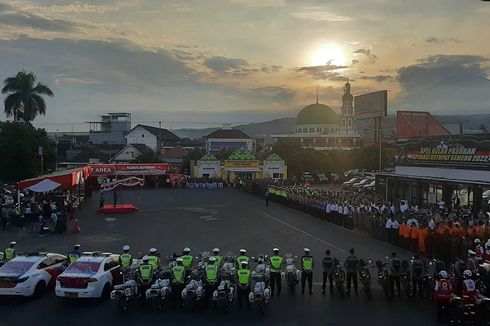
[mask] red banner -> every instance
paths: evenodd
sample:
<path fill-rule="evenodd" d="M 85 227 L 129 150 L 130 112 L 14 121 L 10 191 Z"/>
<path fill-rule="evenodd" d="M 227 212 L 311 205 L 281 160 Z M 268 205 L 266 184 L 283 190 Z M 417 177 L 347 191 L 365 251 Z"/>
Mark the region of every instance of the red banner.
<path fill-rule="evenodd" d="M 131 176 L 162 175 L 166 174 L 169 169 L 169 165 L 165 163 L 157 163 L 155 164 L 95 164 L 90 166 L 92 170 L 91 175 L 99 177 L 108 176 Z"/>

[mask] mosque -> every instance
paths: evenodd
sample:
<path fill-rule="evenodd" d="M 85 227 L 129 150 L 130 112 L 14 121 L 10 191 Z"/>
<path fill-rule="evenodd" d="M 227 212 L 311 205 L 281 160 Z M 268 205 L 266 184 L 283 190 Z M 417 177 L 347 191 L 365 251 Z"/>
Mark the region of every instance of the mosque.
<path fill-rule="evenodd" d="M 306 148 L 312 148 L 318 150 L 333 150 L 337 149 L 346 150 L 350 150 L 360 147 L 361 143 L 359 134 L 354 128 L 354 116 L 353 97 L 351 93 L 351 86 L 347 78 L 344 89 L 344 93 L 342 97 L 342 105 L 339 115 L 333 109 L 326 105 L 319 103 L 317 94 L 317 102 L 303 108 L 298 114 L 296 118 L 296 123 L 291 134 L 281 134 L 271 135 L 274 141 L 282 141 L 287 140 L 296 141 Z"/>

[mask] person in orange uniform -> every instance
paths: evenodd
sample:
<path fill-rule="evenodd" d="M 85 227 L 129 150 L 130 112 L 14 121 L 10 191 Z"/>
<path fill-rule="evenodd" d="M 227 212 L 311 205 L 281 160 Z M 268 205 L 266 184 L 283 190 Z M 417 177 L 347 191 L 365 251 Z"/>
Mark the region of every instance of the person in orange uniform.
<path fill-rule="evenodd" d="M 399 227 L 399 237 L 398 242 L 400 247 L 403 248 L 404 248 L 404 237 L 406 225 L 404 221 L 403 220 Z"/>
<path fill-rule="evenodd" d="M 410 250 L 413 252 L 417 253 L 418 251 L 418 243 L 419 233 L 419 229 L 416 224 L 417 223 L 412 223 L 410 235 Z"/>
<path fill-rule="evenodd" d="M 427 226 L 423 225 L 422 224 L 418 231 L 418 246 L 419 252 L 425 256 L 426 254 L 426 239 L 428 230 Z"/>
<path fill-rule="evenodd" d="M 410 225 L 409 225 L 405 223 L 405 227 L 403 236 L 404 240 L 403 240 L 405 245 L 404 249 L 409 250 L 410 246 L 410 238 L 411 230 Z"/>

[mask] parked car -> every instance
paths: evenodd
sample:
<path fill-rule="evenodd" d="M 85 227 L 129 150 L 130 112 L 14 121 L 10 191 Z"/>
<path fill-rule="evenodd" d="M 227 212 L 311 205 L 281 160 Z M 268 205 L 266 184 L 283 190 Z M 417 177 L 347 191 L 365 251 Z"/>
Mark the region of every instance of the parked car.
<path fill-rule="evenodd" d="M 319 183 L 324 184 L 329 182 L 329 181 L 328 177 L 325 174 L 321 173 L 317 173 L 316 176 Z"/>
<path fill-rule="evenodd" d="M 349 187 L 358 182 L 362 179 L 358 177 L 355 177 L 351 179 L 350 180 L 343 183 L 342 185 L 346 187 Z"/>
<path fill-rule="evenodd" d="M 122 277 L 120 272 L 119 255 L 108 253 L 84 252 L 78 260 L 69 266 L 56 280 L 55 294 L 59 297 L 70 298 L 104 298 L 109 296 L 113 285 L 122 283 Z"/>
<path fill-rule="evenodd" d="M 314 182 L 314 178 L 312 174 L 308 172 L 304 172 L 301 177 L 301 181 L 306 182 L 314 183 L 312 182 Z"/>
<path fill-rule="evenodd" d="M 0 295 L 9 296 L 39 297 L 49 288 L 54 288 L 56 277 L 63 272 L 67 264 L 66 256 L 54 253 L 32 253 L 34 254 L 20 255 L 6 263 L 0 268 Z"/>
<path fill-rule="evenodd" d="M 330 182 L 334 182 L 335 183 L 339 181 L 340 179 L 339 175 L 332 173 L 330 175 Z"/>
<path fill-rule="evenodd" d="M 372 180 L 372 181 L 366 184 L 362 187 L 362 189 L 369 190 L 374 190 L 375 188 L 375 184 L 376 184 L 375 180 Z"/>
<path fill-rule="evenodd" d="M 373 179 L 367 178 L 365 178 L 360 181 L 352 185 L 353 188 L 359 189 L 363 187 L 365 185 Z"/>

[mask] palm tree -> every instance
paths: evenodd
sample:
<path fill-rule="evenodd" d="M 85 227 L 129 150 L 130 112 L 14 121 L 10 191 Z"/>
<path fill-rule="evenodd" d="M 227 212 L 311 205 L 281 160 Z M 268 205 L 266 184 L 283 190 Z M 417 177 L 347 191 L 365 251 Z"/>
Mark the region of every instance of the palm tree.
<path fill-rule="evenodd" d="M 31 72 L 21 71 L 14 77 L 9 77 L 4 80 L 4 86 L 2 90 L 2 94 L 8 94 L 4 101 L 5 107 L 4 111 L 7 117 L 13 116 L 15 121 L 22 119 L 26 122 L 32 121 L 39 114 L 45 115 L 46 111 L 46 104 L 42 95 L 46 95 L 52 97 L 54 94 L 51 89 L 42 83 L 36 83 L 36 76 Z"/>

